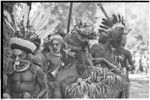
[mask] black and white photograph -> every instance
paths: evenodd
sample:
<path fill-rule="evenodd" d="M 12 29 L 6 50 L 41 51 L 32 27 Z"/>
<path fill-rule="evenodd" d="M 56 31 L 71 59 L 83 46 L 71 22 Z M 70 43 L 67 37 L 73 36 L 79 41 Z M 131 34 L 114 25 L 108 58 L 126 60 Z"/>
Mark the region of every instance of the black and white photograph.
<path fill-rule="evenodd" d="M 82 1 L 78 0 L 74 1 L 69 0 L 55 1 L 48 0 L 44 1 L 40 0 L 36 1 L 13 1 L 1 0 L 1 33 L 0 37 L 1 41 L 0 46 L 1 44 L 1 68 L 0 66 L 1 76 L 0 80 L 1 84 L 1 99 L 55 99 L 101 99 L 106 98 L 113 99 L 111 98 L 122 99 L 149 99 L 149 44 L 149 9 L 150 3 L 147 1 L 114 0 L 110 1 L 106 0 Z"/>

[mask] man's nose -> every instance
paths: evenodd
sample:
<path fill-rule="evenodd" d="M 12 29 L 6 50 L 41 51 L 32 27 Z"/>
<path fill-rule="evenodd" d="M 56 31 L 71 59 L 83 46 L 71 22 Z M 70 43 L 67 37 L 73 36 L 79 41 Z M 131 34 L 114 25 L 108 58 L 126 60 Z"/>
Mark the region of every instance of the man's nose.
<path fill-rule="evenodd" d="M 57 48 L 57 45 L 54 45 L 55 48 Z"/>
<path fill-rule="evenodd" d="M 15 61 L 18 61 L 19 59 L 18 55 L 17 57 L 16 55 Z"/>
<path fill-rule="evenodd" d="M 20 57 L 16 56 L 16 60 L 20 59 L 18 58 Z"/>
<path fill-rule="evenodd" d="M 19 58 L 20 57 L 16 56 L 15 63 L 15 65 L 19 65 Z"/>

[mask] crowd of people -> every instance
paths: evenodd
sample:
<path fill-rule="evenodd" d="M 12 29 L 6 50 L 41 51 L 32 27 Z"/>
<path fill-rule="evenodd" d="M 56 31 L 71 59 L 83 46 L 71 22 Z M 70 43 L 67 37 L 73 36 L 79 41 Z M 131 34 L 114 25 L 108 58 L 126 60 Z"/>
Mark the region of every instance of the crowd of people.
<path fill-rule="evenodd" d="M 149 55 L 147 51 L 144 51 L 144 53 L 141 53 L 138 51 L 134 54 L 133 59 L 135 67 L 135 70 L 131 73 L 138 74 L 143 73 L 148 74 L 149 72 L 149 62 L 148 64 L 149 60 L 148 55 Z"/>
<path fill-rule="evenodd" d="M 10 64 L 9 73 L 6 74 L 7 81 L 3 89 L 3 97 L 6 98 L 61 98 L 65 97 L 64 92 L 62 88 L 66 87 L 70 84 L 75 82 L 79 78 L 85 79 L 89 77 L 90 69 L 98 64 L 100 64 L 105 67 L 115 71 L 111 71 L 114 73 L 121 76 L 129 82 L 128 76 L 129 71 L 134 71 L 134 63 L 130 52 L 124 48 L 126 44 L 126 35 L 124 31 L 125 24 L 121 18 L 120 15 L 116 15 L 110 24 L 105 18 L 102 23 L 106 25 L 101 27 L 99 31 L 99 42 L 91 47 L 89 45 L 89 40 L 96 39 L 96 34 L 93 30 L 92 26 L 82 22 L 74 27 L 69 34 L 64 34 L 60 31 L 52 35 L 48 36 L 48 40 L 45 44 L 45 41 L 41 46 L 41 39 L 39 38 L 32 40 L 32 41 L 17 37 L 12 37 L 10 40 L 10 47 L 12 51 L 11 59 Z M 121 96 L 116 96 L 118 97 L 129 98 L 129 85 L 127 89 L 120 92 L 122 92 Z M 113 69 L 119 68 L 123 73 L 123 75 Z M 107 31 L 103 30 L 109 28 Z M 61 84 L 64 83 L 66 84 Z"/>

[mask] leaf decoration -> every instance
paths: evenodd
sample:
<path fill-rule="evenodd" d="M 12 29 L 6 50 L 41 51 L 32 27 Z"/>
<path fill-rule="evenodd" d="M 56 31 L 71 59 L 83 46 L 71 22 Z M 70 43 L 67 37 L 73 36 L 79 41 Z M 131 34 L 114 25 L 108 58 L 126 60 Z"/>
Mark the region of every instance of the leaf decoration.
<path fill-rule="evenodd" d="M 129 84 L 124 78 L 119 75 L 114 74 L 110 69 L 105 68 L 97 66 L 97 68 L 95 65 L 93 72 L 91 72 L 91 76 L 90 77 L 86 79 L 82 79 L 80 78 L 74 83 L 67 87 L 65 92 L 67 97 L 72 98 L 72 97 L 75 98 L 75 97 L 78 98 L 82 98 L 80 97 L 85 98 L 114 98 L 118 96 L 118 93 L 128 86 Z"/>

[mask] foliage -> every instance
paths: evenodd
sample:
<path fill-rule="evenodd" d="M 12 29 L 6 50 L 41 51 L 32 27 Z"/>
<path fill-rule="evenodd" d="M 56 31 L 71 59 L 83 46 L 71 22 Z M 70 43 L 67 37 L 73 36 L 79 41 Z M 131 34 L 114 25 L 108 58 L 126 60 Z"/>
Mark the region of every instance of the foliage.
<path fill-rule="evenodd" d="M 106 68 L 101 67 L 97 67 L 95 66 L 94 70 L 93 70 L 91 75 L 88 78 L 84 79 L 79 78 L 77 81 L 66 88 L 66 96 L 70 98 L 112 98 L 117 97 L 119 92 L 126 88 L 127 88 L 128 84 L 129 86 L 129 82 L 127 82 L 124 78 L 119 75 L 114 74 L 112 71 Z"/>

